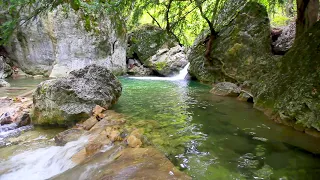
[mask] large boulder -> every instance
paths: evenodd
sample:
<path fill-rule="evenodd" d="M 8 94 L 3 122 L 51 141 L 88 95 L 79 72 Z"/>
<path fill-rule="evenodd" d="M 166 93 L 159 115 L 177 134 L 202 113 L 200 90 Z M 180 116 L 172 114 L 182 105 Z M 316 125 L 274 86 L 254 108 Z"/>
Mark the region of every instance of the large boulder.
<path fill-rule="evenodd" d="M 212 93 L 216 95 L 222 96 L 226 96 L 237 97 L 241 92 L 241 88 L 239 87 L 235 84 L 228 82 L 222 82 L 215 84 L 211 90 L 209 91 Z"/>
<path fill-rule="evenodd" d="M 72 124 L 74 122 L 88 118 L 93 108 L 97 105 L 107 108 L 116 102 L 121 94 L 122 88 L 119 81 L 109 70 L 104 67 L 92 64 L 94 65 L 89 65 L 84 68 L 79 70 L 71 71 L 67 77 L 45 81 L 39 84 L 33 96 L 34 110 L 32 119 L 34 124 L 51 125 L 61 125 L 63 126 Z"/>
<path fill-rule="evenodd" d="M 222 81 L 237 82 L 243 82 L 247 80 L 253 81 L 262 74 L 264 73 L 264 66 L 271 58 L 271 50 L 270 27 L 269 20 L 266 8 L 261 4 L 253 2 L 229 0 L 230 3 L 222 9 L 220 14 L 229 14 L 230 20 L 221 21 L 223 26 L 217 28 L 218 34 L 217 38 L 213 41 L 210 56 L 207 60 L 205 56 L 209 34 L 209 31 L 205 31 L 198 37 L 193 45 L 188 52 L 187 58 L 190 63 L 189 74 L 202 82 L 210 83 Z"/>
<path fill-rule="evenodd" d="M 320 73 L 320 22 L 317 22 L 311 29 L 299 37 L 291 48 L 280 60 L 278 67 L 261 77 L 257 83 L 252 88 L 253 96 L 254 94 L 255 107 L 262 109 L 277 121 L 288 125 L 295 126 L 299 124 L 306 128 L 311 128 L 320 131 L 320 83 L 319 85 Z"/>
<path fill-rule="evenodd" d="M 148 66 L 159 74 L 165 76 L 172 76 L 178 74 L 180 70 L 181 70 L 187 65 L 188 61 L 187 61 L 185 52 L 184 48 L 179 45 L 175 46 L 170 49 L 166 48 L 158 50 L 156 54 L 151 57 L 148 62 Z"/>
<path fill-rule="evenodd" d="M 139 59 L 142 63 L 143 64 L 147 64 L 148 59 L 152 56 L 156 54 L 159 49 L 164 48 L 170 48 L 175 46 L 178 44 L 173 37 L 169 36 L 166 32 L 166 31 L 156 26 L 152 25 L 144 25 L 142 26 L 137 28 L 128 34 L 128 41 L 127 58 L 134 58 Z"/>
<path fill-rule="evenodd" d="M 2 56 L 0 56 L 0 79 L 6 78 L 11 76 L 13 72 L 11 67 L 8 63 L 8 59 L 6 57 Z"/>
<path fill-rule="evenodd" d="M 106 67 L 114 73 L 119 74 L 125 73 L 126 69 L 126 39 L 125 26 L 119 27 L 120 19 L 113 15 L 112 20 L 107 16 L 99 21 L 99 28 L 94 30 L 89 30 L 84 28 L 84 23 L 80 20 L 81 12 L 75 12 L 71 8 L 67 15 L 61 6 L 57 9 L 39 17 L 32 21 L 28 26 L 24 26 L 17 30 L 13 36 L 10 43 L 5 47 L 12 60 L 26 73 L 34 75 L 43 75 L 53 77 L 62 77 L 67 75 L 70 71 L 79 69 L 91 64 L 97 64 Z"/>
<path fill-rule="evenodd" d="M 287 26 L 283 28 L 282 32 L 275 42 L 272 43 L 274 53 L 277 54 L 285 54 L 292 46 L 294 42 L 295 36 L 296 25 L 294 21 Z"/>

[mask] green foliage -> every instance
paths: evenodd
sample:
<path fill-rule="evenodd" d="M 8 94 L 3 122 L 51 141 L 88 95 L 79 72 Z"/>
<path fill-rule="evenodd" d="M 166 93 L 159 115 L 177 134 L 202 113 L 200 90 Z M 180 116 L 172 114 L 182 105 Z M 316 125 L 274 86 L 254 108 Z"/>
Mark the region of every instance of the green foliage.
<path fill-rule="evenodd" d="M 227 14 L 228 18 L 221 18 L 221 14 L 226 14 L 219 11 L 225 6 L 241 8 L 233 5 L 235 3 L 240 3 L 250 1 L 250 0 L 235 1 L 229 0 L 0 0 L 1 13 L 0 20 L 0 36 L 1 40 L 0 44 L 7 43 L 14 30 L 21 26 L 26 25 L 40 15 L 56 9 L 61 4 L 65 12 L 69 12 L 72 9 L 79 13 L 85 29 L 99 34 L 99 26 L 102 20 L 106 16 L 117 17 L 111 21 L 116 27 L 118 35 L 125 35 L 126 31 L 125 24 L 129 31 L 134 28 L 142 24 L 152 23 L 167 31 L 168 34 L 173 35 L 180 43 L 188 46 L 192 44 L 194 40 L 200 33 L 204 29 L 208 28 L 208 21 L 217 27 L 221 27 L 231 21 L 233 15 L 240 9 L 233 9 L 231 14 Z M 283 10 L 285 6 L 291 0 L 251 0 L 257 1 L 265 5 L 270 13 L 279 12 L 279 8 Z M 284 17 L 276 17 L 274 21 L 276 24 L 284 21 Z M 219 19 L 224 21 L 218 21 Z"/>
<path fill-rule="evenodd" d="M 271 25 L 277 27 L 282 26 L 286 26 L 287 24 L 290 20 L 291 19 L 285 16 L 279 15 L 271 19 Z"/>
<path fill-rule="evenodd" d="M 116 27 L 118 35 L 124 35 L 126 31 L 124 27 L 124 20 L 130 13 L 125 12 L 130 12 L 132 1 L 128 0 L 69 0 L 1 0 L 0 3 L 0 24 L 1 22 L 0 29 L 0 45 L 8 42 L 15 29 L 25 25 L 36 19 L 39 15 L 43 15 L 55 9 L 61 4 L 63 11 L 68 12 L 73 9 L 79 13 L 84 24 L 85 30 L 96 32 L 102 33 L 97 30 L 98 26 L 101 21 L 107 14 L 115 18 L 111 21 Z"/>

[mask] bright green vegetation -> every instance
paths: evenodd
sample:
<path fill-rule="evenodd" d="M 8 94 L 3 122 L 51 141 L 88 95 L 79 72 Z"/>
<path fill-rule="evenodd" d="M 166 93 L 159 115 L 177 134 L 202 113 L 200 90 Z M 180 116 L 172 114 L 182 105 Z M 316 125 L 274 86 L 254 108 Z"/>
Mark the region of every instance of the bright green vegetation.
<path fill-rule="evenodd" d="M 229 0 L 193 0 L 189 1 L 185 0 L 110 0 L 87 0 L 89 1 L 77 0 L 66 1 L 58 0 L 42 0 L 38 1 L 32 0 L 11 0 L 7 1 L 0 1 L 1 9 L 0 18 L 1 22 L 0 31 L 1 44 L 6 43 L 16 28 L 19 28 L 19 24 L 23 25 L 27 24 L 37 16 L 45 14 L 61 6 L 61 8 L 67 15 L 69 11 L 74 10 L 78 12 L 86 30 L 96 33 L 104 33 L 99 26 L 100 21 L 105 17 L 110 15 L 114 18 L 111 22 L 116 25 L 118 35 L 125 35 L 126 30 L 125 23 L 128 31 L 143 24 L 153 24 L 164 30 L 182 44 L 190 46 L 199 33 L 204 29 L 208 28 L 208 23 L 204 17 L 208 18 L 214 26 L 219 26 L 225 22 L 217 22 L 219 14 L 224 14 L 219 11 L 227 6 L 231 6 L 235 3 L 228 4 Z M 266 6 L 270 14 L 272 24 L 276 26 L 283 25 L 289 15 L 282 15 L 286 10 L 289 1 L 267 0 L 254 0 Z M 292 16 L 296 13 L 293 11 L 291 15 Z"/>
<path fill-rule="evenodd" d="M 316 179 L 320 170 L 319 157 L 301 149 L 320 154 L 318 139 L 296 131 L 289 127 L 278 125 L 271 121 L 259 111 L 253 108 L 251 104 L 240 102 L 232 98 L 214 96 L 208 93 L 211 87 L 192 81 L 179 81 L 181 82 L 137 80 L 122 78 L 123 93 L 118 102 L 113 109 L 129 116 L 129 123 L 144 129 L 148 142 L 166 154 L 175 165 L 179 167 L 195 179 L 252 179 L 256 178 L 273 179 Z"/>

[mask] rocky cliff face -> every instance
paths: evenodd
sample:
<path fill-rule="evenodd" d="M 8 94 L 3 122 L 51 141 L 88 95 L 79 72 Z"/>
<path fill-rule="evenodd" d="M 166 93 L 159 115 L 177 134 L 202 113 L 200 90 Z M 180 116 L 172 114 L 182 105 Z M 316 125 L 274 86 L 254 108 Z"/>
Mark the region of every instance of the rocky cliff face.
<path fill-rule="evenodd" d="M 96 33 L 86 31 L 83 27 L 76 12 L 70 11 L 67 15 L 59 7 L 56 11 L 50 12 L 45 16 L 39 17 L 28 26 L 20 29 L 16 32 L 11 42 L 6 48 L 11 58 L 24 71 L 30 74 L 41 74 L 53 77 L 57 77 L 66 76 L 68 72 L 85 67 L 90 64 L 97 64 L 106 67 L 116 74 L 120 74 L 126 71 L 126 40 L 125 35 L 119 35 L 113 22 L 109 19 L 103 20 L 100 27 L 105 33 Z"/>
<path fill-rule="evenodd" d="M 253 86 L 252 91 L 255 97 L 255 106 L 264 110 L 270 114 L 276 121 L 292 126 L 299 130 L 305 131 L 310 134 L 310 129 L 305 129 L 308 128 L 320 130 L 320 84 L 319 86 L 320 72 L 320 22 L 317 22 L 309 31 L 296 40 L 292 48 L 279 60 L 277 68 L 274 69 L 260 78 L 258 82 Z"/>
<path fill-rule="evenodd" d="M 209 31 L 205 32 L 199 36 L 190 50 L 187 55 L 190 66 L 189 73 L 194 77 L 203 82 L 210 83 L 222 81 L 241 82 L 254 80 L 258 76 L 263 73 L 262 71 L 265 64 L 267 64 L 271 57 L 271 49 L 270 28 L 268 16 L 265 7 L 258 3 L 253 2 L 249 2 L 243 5 L 246 1 L 236 1 L 244 3 L 234 3 L 222 10 L 222 13 L 228 13 L 230 11 L 234 13 L 234 15 L 230 15 L 233 19 L 229 20 L 219 31 L 218 37 L 213 42 L 209 61 L 205 58 L 206 44 L 209 35 Z M 238 13 L 235 9 L 241 9 Z"/>

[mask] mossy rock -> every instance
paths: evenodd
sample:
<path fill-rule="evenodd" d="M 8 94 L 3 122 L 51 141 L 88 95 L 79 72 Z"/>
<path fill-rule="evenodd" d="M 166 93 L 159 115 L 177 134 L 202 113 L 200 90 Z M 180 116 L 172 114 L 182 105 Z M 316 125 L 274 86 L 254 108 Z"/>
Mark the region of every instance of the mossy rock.
<path fill-rule="evenodd" d="M 320 131 L 320 82 L 319 84 L 320 75 L 320 22 L 317 22 L 309 31 L 300 36 L 295 42 L 292 48 L 280 59 L 277 67 L 271 70 L 266 74 L 260 78 L 258 82 L 253 86 L 252 91 L 254 94 L 256 107 L 266 109 L 271 109 L 272 111 L 273 118 L 278 119 L 281 121 L 288 121 L 295 123 L 301 124 L 305 127 L 314 128 Z"/>
<path fill-rule="evenodd" d="M 233 19 L 226 26 L 222 27 L 216 39 L 213 42 L 209 60 L 205 58 L 206 44 L 208 40 L 210 33 L 209 31 L 204 31 L 197 39 L 188 53 L 188 60 L 190 63 L 189 73 L 197 79 L 203 82 L 211 83 L 224 81 L 235 82 L 243 82 L 247 80 L 254 81 L 256 77 L 264 73 L 264 67 L 270 61 L 272 61 L 271 52 L 270 25 L 266 8 L 261 4 L 254 2 L 247 2 L 238 13 L 235 8 L 225 7 L 229 10 L 232 10 L 236 12 Z"/>
<path fill-rule="evenodd" d="M 127 58 L 137 58 L 144 64 L 148 64 L 147 61 L 150 57 L 154 55 L 161 48 L 169 48 L 173 47 L 178 44 L 174 39 L 174 38 L 168 35 L 165 30 L 153 25 L 144 25 L 135 29 L 128 34 L 128 39 Z"/>
<path fill-rule="evenodd" d="M 108 107 L 117 102 L 117 101 L 121 94 L 122 89 L 121 84 L 117 78 L 107 69 L 104 67 L 96 65 L 89 65 L 82 69 L 70 72 L 68 76 L 64 78 L 49 80 L 43 82 L 39 84 L 33 96 L 34 109 L 32 115 L 33 124 L 46 125 L 51 125 L 68 126 L 73 124 L 78 121 L 86 119 L 90 116 L 93 108 L 97 105 L 104 107 Z"/>

